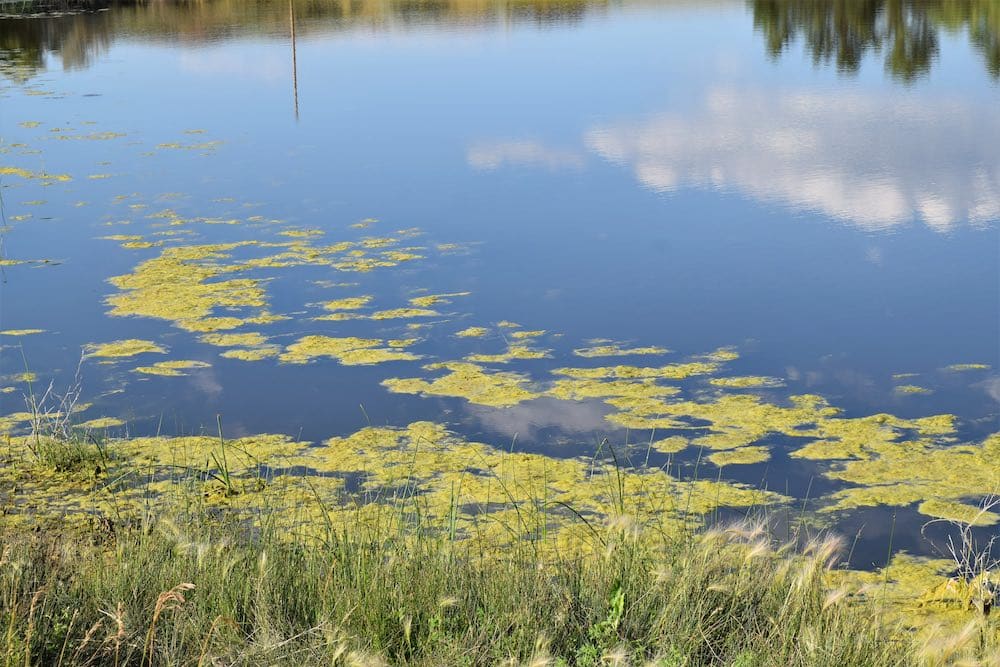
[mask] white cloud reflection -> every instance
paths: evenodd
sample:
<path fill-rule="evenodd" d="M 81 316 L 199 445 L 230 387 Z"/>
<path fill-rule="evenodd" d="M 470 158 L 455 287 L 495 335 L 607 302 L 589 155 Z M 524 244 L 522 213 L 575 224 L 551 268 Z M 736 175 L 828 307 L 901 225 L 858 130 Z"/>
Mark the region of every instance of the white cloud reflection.
<path fill-rule="evenodd" d="M 989 105 L 922 97 L 881 96 L 863 93 L 761 92 L 716 87 L 692 114 L 665 113 L 632 123 L 622 123 L 591 129 L 584 138 L 586 146 L 607 160 L 631 168 L 643 186 L 662 192 L 688 187 L 735 191 L 762 201 L 774 201 L 802 210 L 816 211 L 870 230 L 884 230 L 918 218 L 935 231 L 947 231 L 963 220 L 980 225 L 1000 218 L 1000 115 Z"/>
<path fill-rule="evenodd" d="M 506 408 L 499 409 L 470 404 L 467 414 L 488 429 L 512 437 L 535 439 L 543 429 L 556 428 L 565 434 L 576 434 L 592 432 L 605 432 L 612 428 L 603 417 L 613 410 L 600 401 L 570 402 L 546 398 L 542 398 Z"/>
<path fill-rule="evenodd" d="M 542 166 L 551 169 L 571 168 L 579 169 L 584 166 L 585 156 L 577 151 L 553 148 L 533 140 L 520 140 L 516 141 L 482 142 L 475 144 L 468 149 L 467 162 L 476 169 L 493 170 L 508 164 L 523 166 Z"/>

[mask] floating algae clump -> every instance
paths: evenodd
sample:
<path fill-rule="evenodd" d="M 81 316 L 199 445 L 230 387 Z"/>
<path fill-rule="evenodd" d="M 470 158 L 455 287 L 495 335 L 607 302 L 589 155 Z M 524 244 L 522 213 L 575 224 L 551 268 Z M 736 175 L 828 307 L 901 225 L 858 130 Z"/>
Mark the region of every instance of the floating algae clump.
<path fill-rule="evenodd" d="M 690 443 L 687 439 L 681 436 L 672 436 L 662 439 L 650 442 L 649 447 L 657 452 L 668 454 L 678 453 L 688 447 Z"/>
<path fill-rule="evenodd" d="M 487 335 L 488 329 L 481 327 L 469 327 L 457 332 L 453 335 L 460 337 L 467 337 L 471 338 L 478 337 L 483 337 Z"/>
<path fill-rule="evenodd" d="M 266 343 L 268 339 L 262 334 L 255 332 L 249 332 L 247 333 L 218 333 L 204 334 L 199 337 L 201 341 L 211 345 L 223 347 L 234 347 L 243 346 L 250 347 L 262 345 Z"/>
<path fill-rule="evenodd" d="M 784 386 L 784 382 L 780 379 L 771 377 L 759 376 L 742 376 L 740 377 L 729 377 L 713 378 L 708 381 L 710 385 L 718 387 L 731 388 L 776 388 Z"/>
<path fill-rule="evenodd" d="M 418 520 L 422 529 L 448 531 L 455 540 L 476 537 L 499 547 L 526 540 L 546 552 L 571 546 L 602 549 L 591 527 L 610 520 L 669 534 L 691 527 L 700 516 L 721 507 L 746 507 L 785 500 L 781 496 L 735 484 L 707 481 L 679 481 L 658 468 L 619 468 L 591 457 L 561 458 L 507 451 L 460 438 L 436 423 L 416 422 L 402 428 L 370 427 L 315 447 L 275 434 L 228 440 L 205 436 L 139 438 L 107 441 L 103 447 L 115 461 L 133 467 L 137 474 L 129 475 L 126 468 L 116 469 L 114 494 L 89 469 L 61 476 L 0 465 L 0 479 L 17 482 L 17 511 L 25 520 L 112 515 L 119 519 L 183 506 L 195 497 L 208 504 L 222 505 L 235 516 L 255 516 L 265 509 L 277 526 L 290 534 L 323 536 L 326 530 Z M 15 436 L 0 457 L 24 457 L 33 442 Z M 297 470 L 296 475 L 282 474 L 282 470 Z M 344 479 L 356 480 L 349 488 Z"/>
<path fill-rule="evenodd" d="M 959 502 L 985 497 L 1000 492 L 1000 433 L 996 433 L 977 444 L 942 445 L 926 440 L 890 440 L 872 441 L 856 458 L 845 462 L 826 473 L 827 477 L 854 485 L 831 494 L 826 511 L 881 505 L 904 506 L 919 502 L 918 511 L 931 517 L 951 519 L 973 517 L 973 508 Z M 979 521 L 993 522 L 993 516 L 985 515 Z"/>
<path fill-rule="evenodd" d="M 954 364 L 946 367 L 945 370 L 949 371 L 958 372 L 976 370 L 987 370 L 991 368 L 991 365 L 980 363 L 963 363 L 961 364 Z"/>
<path fill-rule="evenodd" d="M 894 388 L 894 392 L 902 394 L 929 394 L 933 393 L 932 390 L 916 385 L 899 385 Z"/>
<path fill-rule="evenodd" d="M 505 352 L 494 354 L 476 354 L 470 355 L 465 358 L 469 361 L 480 363 L 507 363 L 513 360 L 526 360 L 547 358 L 551 356 L 548 350 L 539 350 L 533 349 L 525 345 L 510 345 Z"/>
<path fill-rule="evenodd" d="M 140 241 L 144 238 L 140 235 L 136 235 L 116 234 L 114 235 L 109 235 L 98 237 L 102 240 L 109 240 L 121 242 L 128 241 Z"/>
<path fill-rule="evenodd" d="M 210 367 L 210 364 L 200 361 L 178 360 L 167 361 L 158 362 L 150 366 L 137 367 L 134 372 L 151 375 L 170 376 L 183 376 L 187 374 L 182 371 Z"/>
<path fill-rule="evenodd" d="M 667 387 L 659 385 L 652 378 L 634 381 L 620 380 L 560 379 L 553 383 L 544 395 L 561 400 L 583 401 L 593 399 L 601 399 L 606 403 L 624 411 L 632 410 L 641 412 L 644 407 L 660 405 L 664 399 L 677 394 L 680 390 L 675 387 Z"/>
<path fill-rule="evenodd" d="M 737 449 L 715 452 L 706 458 L 715 465 L 721 467 L 728 465 L 741 465 L 761 463 L 770 459 L 770 453 L 767 447 L 761 446 L 750 446 Z"/>
<path fill-rule="evenodd" d="M 436 294 L 410 298 L 409 303 L 413 306 L 421 308 L 428 308 L 437 304 L 442 303 L 446 304 L 451 302 L 451 298 L 469 296 L 471 292 L 454 292 L 456 293 Z"/>
<path fill-rule="evenodd" d="M 0 335 L 13 336 L 17 337 L 31 335 L 36 334 L 43 333 L 47 330 L 41 329 L 11 329 L 7 330 L 0 331 Z"/>
<path fill-rule="evenodd" d="M 114 277 L 109 281 L 123 292 L 109 297 L 106 302 L 113 307 L 109 313 L 115 316 L 142 316 L 173 321 L 177 326 L 191 330 L 205 330 L 198 326 L 198 321 L 209 317 L 216 308 L 264 307 L 267 300 L 258 280 L 248 279 L 211 280 L 223 274 L 235 271 L 237 267 L 204 262 L 228 258 L 227 251 L 246 245 L 238 243 L 166 248 L 158 257 L 143 262 L 130 274 Z"/>
<path fill-rule="evenodd" d="M 742 507 L 781 500 L 776 494 L 758 492 L 738 485 L 713 482 L 680 482 L 659 469 L 618 469 L 587 457 L 559 459 L 536 454 L 513 453 L 459 438 L 436 423 L 416 422 L 404 428 L 367 428 L 346 437 L 332 439 L 286 462 L 324 473 L 349 473 L 361 475 L 360 493 L 390 505 L 399 492 L 413 498 L 422 517 L 443 526 L 450 520 L 458 536 L 473 535 L 504 543 L 528 537 L 545 549 L 544 535 L 555 536 L 556 547 L 585 527 L 579 517 L 609 518 L 624 509 L 638 525 L 656 526 L 672 531 L 683 527 L 688 517 L 724 506 Z"/>
<path fill-rule="evenodd" d="M 372 301 L 373 296 L 365 296 L 344 298 L 327 302 L 323 304 L 324 309 L 332 311 L 347 310 L 355 310 L 363 308 Z"/>
<path fill-rule="evenodd" d="M 92 344 L 84 347 L 87 357 L 116 358 L 130 357 L 145 353 L 156 353 L 165 354 L 167 350 L 151 341 L 136 339 L 128 339 L 102 344 Z"/>
<path fill-rule="evenodd" d="M 370 318 L 374 320 L 397 319 L 404 319 L 408 318 L 437 316 L 441 314 L 433 310 L 420 308 L 396 308 L 373 313 Z"/>
<path fill-rule="evenodd" d="M 985 526 L 994 525 L 1000 522 L 1000 517 L 997 513 L 986 510 L 982 506 L 932 498 L 921 503 L 918 507 L 918 511 L 922 514 L 968 525 L 979 526 Z"/>
<path fill-rule="evenodd" d="M 417 378 L 390 378 L 381 383 L 391 391 L 397 393 L 402 393 L 463 398 L 471 403 L 495 407 L 507 407 L 541 396 L 528 388 L 528 379 L 519 374 L 504 372 L 489 372 L 476 364 L 464 362 L 447 362 L 427 365 L 423 368 L 431 371 L 446 370 L 447 374 L 429 381 Z"/>
<path fill-rule="evenodd" d="M 913 633 L 922 646 L 921 656 L 927 665 L 982 664 L 977 658 L 980 638 L 1000 632 L 995 619 L 984 613 L 984 602 L 995 601 L 995 576 L 979 574 L 968 579 L 953 575 L 957 564 L 951 559 L 931 559 L 900 553 L 893 556 L 887 567 L 875 571 L 831 570 L 827 575 L 830 585 L 842 588 L 852 597 L 867 598 L 879 603 L 881 619 L 890 627 L 900 627 Z"/>
<path fill-rule="evenodd" d="M 401 361 L 418 360 L 420 356 L 398 349 L 403 346 L 397 341 L 397 346 L 382 347 L 388 343 L 381 339 L 369 339 L 353 337 L 336 338 L 317 335 L 301 337 L 297 342 L 290 344 L 280 356 L 280 360 L 287 363 L 306 363 L 314 359 L 324 357 L 334 358 L 344 365 L 364 365 L 381 363 L 391 361 Z"/>
<path fill-rule="evenodd" d="M 277 346 L 264 346 L 256 348 L 238 348 L 230 349 L 220 353 L 221 357 L 246 361 L 258 361 L 269 358 L 277 357 L 281 353 L 281 348 Z"/>
<path fill-rule="evenodd" d="M 645 355 L 659 355 L 668 353 L 670 351 L 665 348 L 653 346 L 629 348 L 622 347 L 616 344 L 606 344 L 583 348 L 574 349 L 572 353 L 579 357 L 592 358 L 618 356 Z"/>
<path fill-rule="evenodd" d="M 123 425 L 124 421 L 120 419 L 111 417 L 103 417 L 89 420 L 75 425 L 76 427 L 91 430 L 105 429 Z"/>
<path fill-rule="evenodd" d="M 12 431 L 20 425 L 32 422 L 35 417 L 34 413 L 26 412 L 16 412 L 4 416 L 0 416 L 0 433 L 7 433 Z"/>
<path fill-rule="evenodd" d="M 583 379 L 637 379 L 641 378 L 684 379 L 694 376 L 711 374 L 717 371 L 720 366 L 715 362 L 691 362 L 687 363 L 673 364 L 658 367 L 615 366 L 607 367 L 585 368 L 560 368 L 553 371 L 554 374 Z"/>
<path fill-rule="evenodd" d="M 17 176 L 21 178 L 50 181 L 67 182 L 73 179 L 69 175 L 63 174 L 50 174 L 42 172 L 35 172 L 24 169 L 12 167 L 0 167 L 0 176 Z"/>

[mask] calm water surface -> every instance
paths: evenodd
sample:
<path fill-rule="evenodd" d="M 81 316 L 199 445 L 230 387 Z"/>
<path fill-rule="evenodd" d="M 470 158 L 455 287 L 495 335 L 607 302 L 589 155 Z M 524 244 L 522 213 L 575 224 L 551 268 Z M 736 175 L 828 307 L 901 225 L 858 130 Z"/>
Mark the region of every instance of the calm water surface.
<path fill-rule="evenodd" d="M 718 375 L 779 377 L 786 386 L 756 392 L 779 403 L 794 394 L 818 394 L 850 416 L 890 413 L 907 419 L 949 412 L 958 416 L 956 441 L 975 442 L 996 431 L 1000 385 L 1000 61 L 996 17 L 926 18 L 878 16 L 821 16 L 823 3 L 750 2 L 494 3 L 323 2 L 160 4 L 54 18 L 0 18 L 2 165 L 36 175 L 3 174 L 3 255 L 8 260 L 46 260 L 3 266 L 1 329 L 45 329 L 43 334 L 3 337 L 1 415 L 24 410 L 25 368 L 58 390 L 80 379 L 90 418 L 109 414 L 127 419 L 129 433 L 190 433 L 213 427 L 219 413 L 229 434 L 286 433 L 317 441 L 374 423 L 399 425 L 420 419 L 438 421 L 483 442 L 564 456 L 589 454 L 602 439 L 648 441 L 649 431 L 626 432 L 604 418 L 613 410 L 601 400 L 565 401 L 544 397 L 498 408 L 457 397 L 390 393 L 385 378 L 434 378 L 421 364 L 503 352 L 514 341 L 508 322 L 547 333 L 521 342 L 549 356 L 484 364 L 544 384 L 557 367 L 682 362 L 725 346 L 740 354 Z M 304 364 L 230 359 L 170 318 L 114 315 L 105 300 L 122 292 L 108 281 L 175 246 L 253 240 L 323 244 L 390 237 L 415 257 L 364 272 L 326 262 L 240 274 L 261 279 L 268 310 L 289 319 L 234 330 L 261 332 L 282 350 L 307 335 L 420 340 L 405 349 L 423 359 L 354 366 L 323 357 Z M 790 437 L 766 438 L 771 460 L 709 473 L 822 501 L 839 484 L 822 476 L 831 464 L 789 458 Z M 920 551 L 917 512 L 876 508 L 837 514 L 838 525 L 881 552 L 891 512 L 898 511 L 896 543 Z M 330 300 L 370 295 L 360 314 L 409 306 L 415 296 L 469 292 L 432 305 L 435 316 L 316 321 Z M 131 338 L 155 341 L 170 354 L 80 361 L 82 346 Z M 671 350 L 663 356 L 587 359 L 572 354 L 595 338 Z M 134 369 L 166 358 L 206 362 L 176 377 L 139 374 Z M 676 382 L 690 399 L 712 395 L 704 377 Z M 453 335 L 473 325 L 489 330 L 481 339 Z M 288 230 L 318 230 L 323 236 L 286 236 Z M 989 368 L 947 370 L 953 364 L 982 364 Z M 153 247 L 121 247 L 133 236 Z M 694 447 L 678 459 L 697 460 Z"/>

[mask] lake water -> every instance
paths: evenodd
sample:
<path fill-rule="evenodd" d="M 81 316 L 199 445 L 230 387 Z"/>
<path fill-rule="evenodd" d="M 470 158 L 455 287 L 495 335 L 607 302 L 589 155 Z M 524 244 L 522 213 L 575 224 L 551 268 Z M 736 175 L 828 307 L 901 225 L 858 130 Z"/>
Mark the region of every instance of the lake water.
<path fill-rule="evenodd" d="M 0 415 L 24 411 L 28 370 L 37 376 L 30 392 L 81 386 L 81 421 L 109 415 L 125 421 L 111 432 L 185 434 L 213 431 L 220 414 L 228 437 L 277 432 L 317 442 L 371 425 L 434 421 L 479 442 L 562 457 L 591 456 L 604 438 L 622 445 L 680 434 L 691 442 L 679 452 L 653 448 L 651 463 L 779 491 L 820 510 L 836 503 L 838 489 L 906 484 L 863 469 L 838 477 L 846 461 L 877 463 L 889 454 L 860 441 L 854 454 L 794 456 L 810 440 L 811 416 L 792 426 L 769 413 L 722 414 L 721 401 L 745 395 L 756 405 L 787 407 L 791 396 L 816 394 L 848 420 L 886 413 L 901 419 L 898 432 L 927 458 L 910 472 L 921 480 L 911 496 L 854 498 L 823 517 L 859 540 L 859 559 L 876 560 L 891 529 L 898 548 L 926 551 L 919 526 L 942 511 L 919 505 L 927 500 L 971 504 L 1000 486 L 1000 447 L 989 448 L 1000 405 L 1000 11 L 990 0 L 950 12 L 932 3 L 835 3 L 757 2 L 277 2 L 129 6 L 59 17 L 0 19 L 3 237 L 2 330 Z M 654 398 L 667 408 L 647 411 L 591 387 L 552 389 L 567 377 L 675 388 Z M 966 490 L 937 451 L 958 446 L 980 457 Z M 163 351 L 101 357 L 96 345 L 130 339 L 149 341 Z M 953 428 L 921 431 L 911 420 L 954 414 Z M 748 449 L 747 462 L 706 463 L 706 456 Z M 715 432 L 729 441 L 696 441 Z"/>

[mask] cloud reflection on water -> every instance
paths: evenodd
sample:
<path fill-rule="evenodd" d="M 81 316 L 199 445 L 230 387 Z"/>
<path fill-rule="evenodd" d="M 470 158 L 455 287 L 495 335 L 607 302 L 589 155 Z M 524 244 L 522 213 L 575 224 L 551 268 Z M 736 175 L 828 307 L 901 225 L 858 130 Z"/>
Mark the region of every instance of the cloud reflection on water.
<path fill-rule="evenodd" d="M 590 129 L 584 140 L 587 147 L 609 161 L 631 168 L 641 185 L 663 193 L 690 187 L 734 191 L 764 202 L 778 202 L 800 210 L 815 211 L 869 230 L 886 230 L 917 219 L 936 231 L 947 232 L 963 221 L 980 226 L 1000 218 L 1000 118 L 989 105 L 954 100 L 836 92 L 769 92 L 720 87 L 710 90 L 694 114 L 664 113 L 633 122 L 615 123 Z"/>
<path fill-rule="evenodd" d="M 589 153 L 632 170 L 640 185 L 665 194 L 689 188 L 735 192 L 762 202 L 777 203 L 802 211 L 816 212 L 870 231 L 886 231 L 917 220 L 937 232 L 948 232 L 964 222 L 981 227 L 1000 219 L 1000 117 L 990 105 L 964 100 L 852 92 L 768 91 L 715 86 L 691 113 L 665 112 L 637 120 L 606 123 L 585 131 L 580 149 L 554 148 L 532 140 L 477 142 L 468 149 L 467 162 L 479 171 L 508 166 L 582 169 Z"/>

